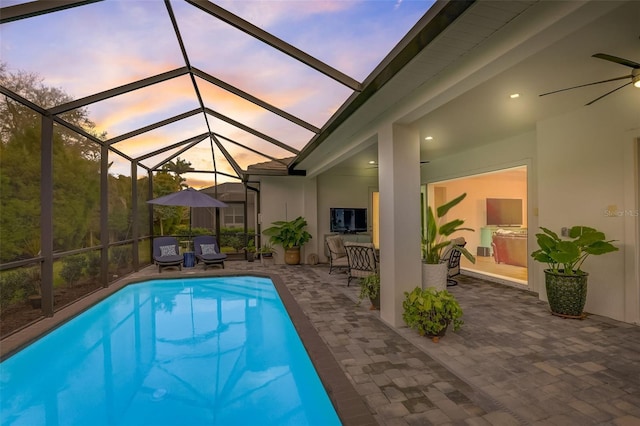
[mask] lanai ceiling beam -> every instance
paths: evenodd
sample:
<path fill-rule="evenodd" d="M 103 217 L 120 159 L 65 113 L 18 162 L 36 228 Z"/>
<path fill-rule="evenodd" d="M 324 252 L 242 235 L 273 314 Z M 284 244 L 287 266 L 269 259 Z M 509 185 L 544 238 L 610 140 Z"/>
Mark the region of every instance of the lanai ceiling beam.
<path fill-rule="evenodd" d="M 1 93 L 19 103 L 27 107 L 40 114 L 45 116 L 50 114 L 50 112 L 38 105 L 32 102 L 18 94 L 7 88 L 1 85 L 0 86 L 0 93 Z"/>
<path fill-rule="evenodd" d="M 109 145 L 112 145 L 130 138 L 155 129 L 172 123 L 189 117 L 197 114 L 201 112 L 201 108 L 198 108 L 172 117 L 138 129 L 132 131 L 110 139 L 106 141 Z"/>
<path fill-rule="evenodd" d="M 80 108 L 116 96 L 120 95 L 146 87 L 188 74 L 189 72 L 188 67 L 182 67 L 177 69 L 156 75 L 98 93 L 60 105 L 50 109 L 51 113 L 56 115 Z"/>
<path fill-rule="evenodd" d="M 288 164 L 280 159 L 279 159 L 262 152 L 256 150 L 238 142 L 224 136 L 220 134 L 214 132 L 213 135 L 220 139 L 223 139 L 235 145 L 250 151 L 256 154 L 264 157 L 269 159 L 270 160 L 278 162 L 284 165 Z"/>
<path fill-rule="evenodd" d="M 244 176 L 244 172 L 234 159 L 230 154 L 220 142 L 214 134 L 212 133 L 210 136 L 220 151 L 232 167 L 238 176 L 242 177 Z"/>
<path fill-rule="evenodd" d="M 214 111 L 207 107 L 205 109 L 207 113 L 228 123 L 243 130 L 282 148 L 297 155 L 298 150 L 290 146 L 256 130 L 248 126 L 234 120 L 224 115 Z"/>
<path fill-rule="evenodd" d="M 173 9 L 169 0 L 165 0 L 165 4 L 173 26 L 174 32 L 182 53 L 185 64 L 190 71 L 189 75 L 200 106 L 200 107 L 209 135 L 212 133 L 211 125 L 206 112 L 204 103 L 197 80 L 192 71 L 191 61 L 190 61 L 178 24 L 177 19 L 173 11 Z M 209 136 L 210 140 L 211 156 L 214 171 L 217 171 L 217 167 L 214 149 L 211 140 L 211 136 Z M 213 178 L 217 178 L 216 174 Z M 215 226 L 218 228 L 219 224 Z"/>
<path fill-rule="evenodd" d="M 19 103 L 44 116 L 52 116 L 53 121 L 100 145 L 106 145 L 106 142 L 101 140 L 94 135 L 77 126 L 72 124 L 60 117 L 53 115 L 50 110 L 47 110 L 35 104 L 12 91 L 0 85 L 0 93 L 1 93 Z M 110 148 L 111 151 L 130 161 L 134 160 L 127 155 L 116 149 Z"/>
<path fill-rule="evenodd" d="M 295 59 L 320 72 L 355 91 L 360 91 L 362 87 L 361 83 L 303 51 L 276 37 L 270 33 L 233 14 L 230 12 L 206 0 L 186 0 L 187 2 L 234 27 L 259 40 Z"/>
<path fill-rule="evenodd" d="M 73 124 L 72 124 L 61 118 L 53 115 L 53 121 L 73 131 L 102 146 L 106 146 L 106 143 L 98 138 L 94 135 L 89 133 L 83 129 Z M 116 148 L 107 147 L 110 151 L 120 156 L 129 161 L 133 161 L 133 159 L 129 156 L 119 150 L 115 149 Z"/>
<path fill-rule="evenodd" d="M 199 143 L 209 135 L 205 133 L 201 140 L 197 138 L 192 138 L 193 142 L 190 143 L 180 150 L 165 159 L 151 168 L 151 170 L 156 170 L 168 162 L 177 157 Z M 165 152 L 168 149 L 164 149 L 159 152 Z"/>
<path fill-rule="evenodd" d="M 28 18 L 48 13 L 97 2 L 103 0 L 57 0 L 55 1 L 33 1 L 6 7 L 0 9 L 0 24 Z"/>
<path fill-rule="evenodd" d="M 208 135 L 208 133 L 204 133 L 190 138 L 159 149 L 138 157 L 133 160 L 139 162 L 163 153 L 173 149 L 177 148 L 186 144 L 192 144 L 193 142 L 198 143 L 205 139 Z"/>
<path fill-rule="evenodd" d="M 314 136 L 289 166 L 289 174 L 295 174 L 295 168 L 316 149 L 341 125 L 393 78 L 427 46 L 435 39 L 469 8 L 476 0 L 460 0 L 445 2 L 435 2 L 441 9 L 433 12 L 435 16 L 430 13 L 424 15 L 420 22 L 416 24 L 403 40 L 393 49 L 381 63 L 364 81 L 362 91 L 358 93 L 353 93 L 345 103 L 340 107 L 323 127 L 320 133 Z"/>
<path fill-rule="evenodd" d="M 227 83 L 195 67 L 192 67 L 193 74 L 223 89 L 257 105 L 310 131 L 315 133 L 319 133 L 320 129 L 313 125 L 262 100 Z"/>

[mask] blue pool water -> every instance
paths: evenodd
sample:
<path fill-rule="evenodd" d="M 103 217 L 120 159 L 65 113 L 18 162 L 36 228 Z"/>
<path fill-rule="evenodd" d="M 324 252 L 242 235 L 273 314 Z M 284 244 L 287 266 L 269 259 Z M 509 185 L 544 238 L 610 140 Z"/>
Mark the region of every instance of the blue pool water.
<path fill-rule="evenodd" d="M 128 286 L 29 346 L 0 364 L 0 419 L 2 425 L 248 425 L 339 425 L 340 421 L 270 279 L 255 277 L 225 277 L 176 280 L 158 280 Z"/>

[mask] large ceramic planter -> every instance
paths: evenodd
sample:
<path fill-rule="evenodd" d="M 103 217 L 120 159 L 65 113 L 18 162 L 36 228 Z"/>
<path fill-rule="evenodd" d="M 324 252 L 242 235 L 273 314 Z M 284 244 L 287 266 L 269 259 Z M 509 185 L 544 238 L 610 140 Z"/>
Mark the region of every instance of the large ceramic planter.
<path fill-rule="evenodd" d="M 552 314 L 567 318 L 575 318 L 580 319 L 584 318 L 584 314 L 583 310 L 586 302 L 588 273 L 583 272 L 575 275 L 566 275 L 562 271 L 554 272 L 548 269 L 544 271 L 545 273 L 545 282 L 548 301 Z"/>
<path fill-rule="evenodd" d="M 298 246 L 294 246 L 294 247 L 287 249 L 285 249 L 285 253 L 284 260 L 286 264 L 291 265 L 298 265 L 300 262 L 300 247 Z"/>
<path fill-rule="evenodd" d="M 423 262 L 422 267 L 422 289 L 425 289 L 429 287 L 432 287 L 439 291 L 446 290 L 447 286 L 448 263 L 428 264 Z"/>

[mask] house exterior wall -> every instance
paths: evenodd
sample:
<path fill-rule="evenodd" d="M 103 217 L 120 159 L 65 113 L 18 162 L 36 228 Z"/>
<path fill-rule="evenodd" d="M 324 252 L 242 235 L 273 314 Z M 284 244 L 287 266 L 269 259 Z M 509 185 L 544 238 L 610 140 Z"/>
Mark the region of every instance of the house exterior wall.
<path fill-rule="evenodd" d="M 318 252 L 317 197 L 316 178 L 294 177 L 262 177 L 261 182 L 261 208 L 260 223 L 263 230 L 269 227 L 274 221 L 292 220 L 300 216 L 304 216 L 308 223 L 307 230 L 312 236 L 312 240 L 301 249 L 301 263 L 305 263 L 309 254 Z M 275 259 L 277 263 L 283 263 L 284 254 L 281 246 L 274 246 L 276 253 Z M 268 237 L 263 237 L 263 241 L 268 241 Z"/>
<path fill-rule="evenodd" d="M 590 273 L 586 311 L 631 323 L 639 323 L 637 259 L 629 259 L 629 253 L 638 253 L 636 232 L 628 232 L 629 224 L 637 223 L 637 218 L 607 214 L 607 210 L 613 206 L 624 213 L 637 211 L 638 194 L 634 185 L 636 171 L 626 157 L 635 150 L 636 139 L 640 137 L 640 126 L 633 127 L 633 123 L 604 106 L 596 108 L 579 108 L 572 113 L 538 122 L 536 131 L 527 132 L 470 150 L 434 160 L 420 169 L 423 184 L 524 165 L 528 166 L 527 181 L 527 210 L 529 235 L 527 249 L 529 253 L 537 249 L 535 234 L 541 225 L 557 231 L 561 228 L 580 224 L 601 230 L 621 248 L 619 252 L 588 258 L 584 269 Z M 329 230 L 328 208 L 339 205 L 370 208 L 369 193 L 378 186 L 377 176 L 363 176 L 337 169 L 324 173 L 316 178 L 264 178 L 262 186 L 263 208 L 262 221 L 263 229 L 273 221 L 305 215 L 311 222 L 310 232 L 314 235 L 314 243 L 305 247 L 306 253 L 317 253 L 324 261 L 323 238 Z M 546 301 L 543 266 L 530 261 L 529 270 L 529 287 Z"/>
<path fill-rule="evenodd" d="M 633 268 L 633 263 L 625 262 L 626 250 L 638 251 L 636 235 L 625 232 L 625 221 L 631 219 L 625 215 L 607 214 L 611 207 L 619 211 L 637 213 L 635 205 L 627 205 L 630 201 L 624 197 L 628 191 L 624 183 L 627 175 L 634 172 L 625 166 L 625 153 L 636 137 L 640 137 L 640 118 L 635 119 L 608 107 L 606 100 L 587 107 L 583 107 L 563 116 L 551 118 L 538 123 L 538 200 L 540 225 L 554 230 L 575 225 L 583 225 L 593 227 L 604 232 L 608 239 L 614 239 L 620 251 L 600 256 L 590 256 L 582 268 L 589 273 L 589 286 L 585 311 L 629 322 L 638 322 L 638 303 L 625 307 L 625 298 L 637 299 L 638 282 L 625 283 L 635 278 L 625 275 L 625 268 Z M 544 281 L 543 266 L 538 266 L 535 280 Z M 636 128 L 631 133 L 628 128 Z M 542 290 L 541 295 L 546 298 Z"/>
<path fill-rule="evenodd" d="M 584 266 L 591 275 L 586 310 L 591 313 L 633 323 L 640 323 L 640 275 L 639 254 L 640 226 L 637 216 L 639 205 L 638 156 L 640 132 L 640 120 L 637 90 L 629 87 L 616 92 L 588 107 L 576 103 L 576 109 L 571 112 L 541 120 L 528 130 L 452 155 L 429 159 L 430 163 L 420 169 L 420 184 L 436 182 L 523 165 L 527 166 L 527 210 L 529 235 L 527 245 L 528 254 L 537 249 L 535 234 L 541 225 L 557 231 L 564 227 L 581 224 L 602 230 L 608 238 L 615 239 L 620 252 L 589 258 Z M 487 43 L 442 75 L 442 79 L 413 92 L 379 116 L 372 116 L 360 127 L 339 129 L 334 138 L 340 142 L 333 158 L 357 152 L 358 145 L 367 144 L 375 129 L 380 129 L 383 124 L 410 123 L 446 104 L 483 80 L 505 71 L 511 72 L 510 67 L 540 49 L 558 42 L 584 24 L 592 12 L 597 16 L 616 7 L 615 3 L 588 2 L 584 3 L 562 3 L 562 10 L 549 9 L 555 20 L 533 20 L 531 26 L 521 25 L 508 39 L 500 38 L 498 44 Z M 328 227 L 325 217 L 330 203 L 353 198 L 354 203 L 364 192 L 357 178 L 348 185 L 340 185 L 332 171 L 318 176 L 317 203 L 318 235 L 322 236 Z M 543 265 L 529 262 L 529 287 L 545 301 Z M 553 33 L 541 30 L 552 23 L 563 30 Z M 634 2 L 629 2 L 627 17 L 632 20 Z M 472 118 L 482 119 L 483 111 L 477 111 Z M 387 185 L 382 178 L 379 186 Z M 585 102 L 594 98 L 586 95 Z M 293 179 L 283 178 L 287 183 Z"/>
<path fill-rule="evenodd" d="M 634 263 L 628 261 L 626 250 L 638 254 L 637 237 L 631 232 L 627 232 L 634 220 L 630 215 L 637 211 L 637 194 L 629 194 L 637 189 L 629 185 L 634 169 L 625 159 L 640 134 L 640 120 L 634 124 L 634 118 L 607 107 L 605 102 L 587 107 L 581 107 L 568 114 L 538 122 L 536 131 L 516 136 L 471 150 L 433 161 L 422 170 L 422 183 L 433 182 L 525 164 L 529 165 L 528 181 L 529 253 L 536 249 L 535 233 L 541 225 L 559 233 L 561 228 L 576 225 L 590 226 L 604 232 L 609 239 L 615 239 L 620 251 L 602 256 L 592 256 L 586 262 L 583 269 L 590 273 L 586 311 L 626 322 L 638 323 L 638 278 Z M 529 284 L 542 300 L 547 300 L 544 285 L 544 265 L 533 262 L 529 269 Z M 606 213 L 614 205 L 618 211 L 632 213 L 619 215 Z"/>
<path fill-rule="evenodd" d="M 324 252 L 324 235 L 330 234 L 330 208 L 334 207 L 363 208 L 367 208 L 367 224 L 370 232 L 372 227 L 371 204 L 370 196 L 371 192 L 377 190 L 378 182 L 377 174 L 366 176 L 358 174 L 346 169 L 339 169 L 324 173 L 318 177 L 318 230 L 320 239 L 319 254 L 321 262 L 329 262 Z M 345 191 L 346 187 L 350 191 Z"/>

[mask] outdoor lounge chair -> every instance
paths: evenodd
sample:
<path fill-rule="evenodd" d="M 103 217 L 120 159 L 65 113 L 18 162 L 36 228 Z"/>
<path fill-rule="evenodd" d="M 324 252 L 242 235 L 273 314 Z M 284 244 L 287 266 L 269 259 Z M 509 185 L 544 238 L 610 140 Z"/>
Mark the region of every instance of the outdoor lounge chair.
<path fill-rule="evenodd" d="M 177 267 L 182 270 L 183 257 L 180 253 L 177 239 L 173 237 L 158 237 L 153 239 L 153 258 L 154 262 L 158 267 L 158 272 L 161 272 L 162 268 L 171 267 Z"/>
<path fill-rule="evenodd" d="M 373 243 L 364 243 L 348 242 L 347 240 L 344 244 L 347 255 L 349 267 L 348 274 L 348 287 L 351 279 L 358 278 L 364 278 L 378 273 L 378 260 Z"/>
<path fill-rule="evenodd" d="M 334 268 L 336 269 L 340 268 L 344 269 L 348 269 L 349 265 L 342 237 L 338 235 L 326 237 L 326 243 L 329 254 L 330 269 L 329 273 L 331 274 Z"/>
<path fill-rule="evenodd" d="M 205 271 L 209 265 L 220 265 L 224 270 L 224 261 L 228 255 L 221 253 L 215 236 L 196 236 L 193 241 L 196 259 L 197 262 L 203 262 Z"/>
<path fill-rule="evenodd" d="M 442 257 L 442 261 L 448 263 L 447 286 L 454 286 L 458 284 L 458 282 L 452 278 L 460 274 L 460 269 L 461 251 L 456 247 L 463 247 L 467 244 L 463 237 L 460 237 L 453 240 L 451 246 L 446 249 Z"/>

